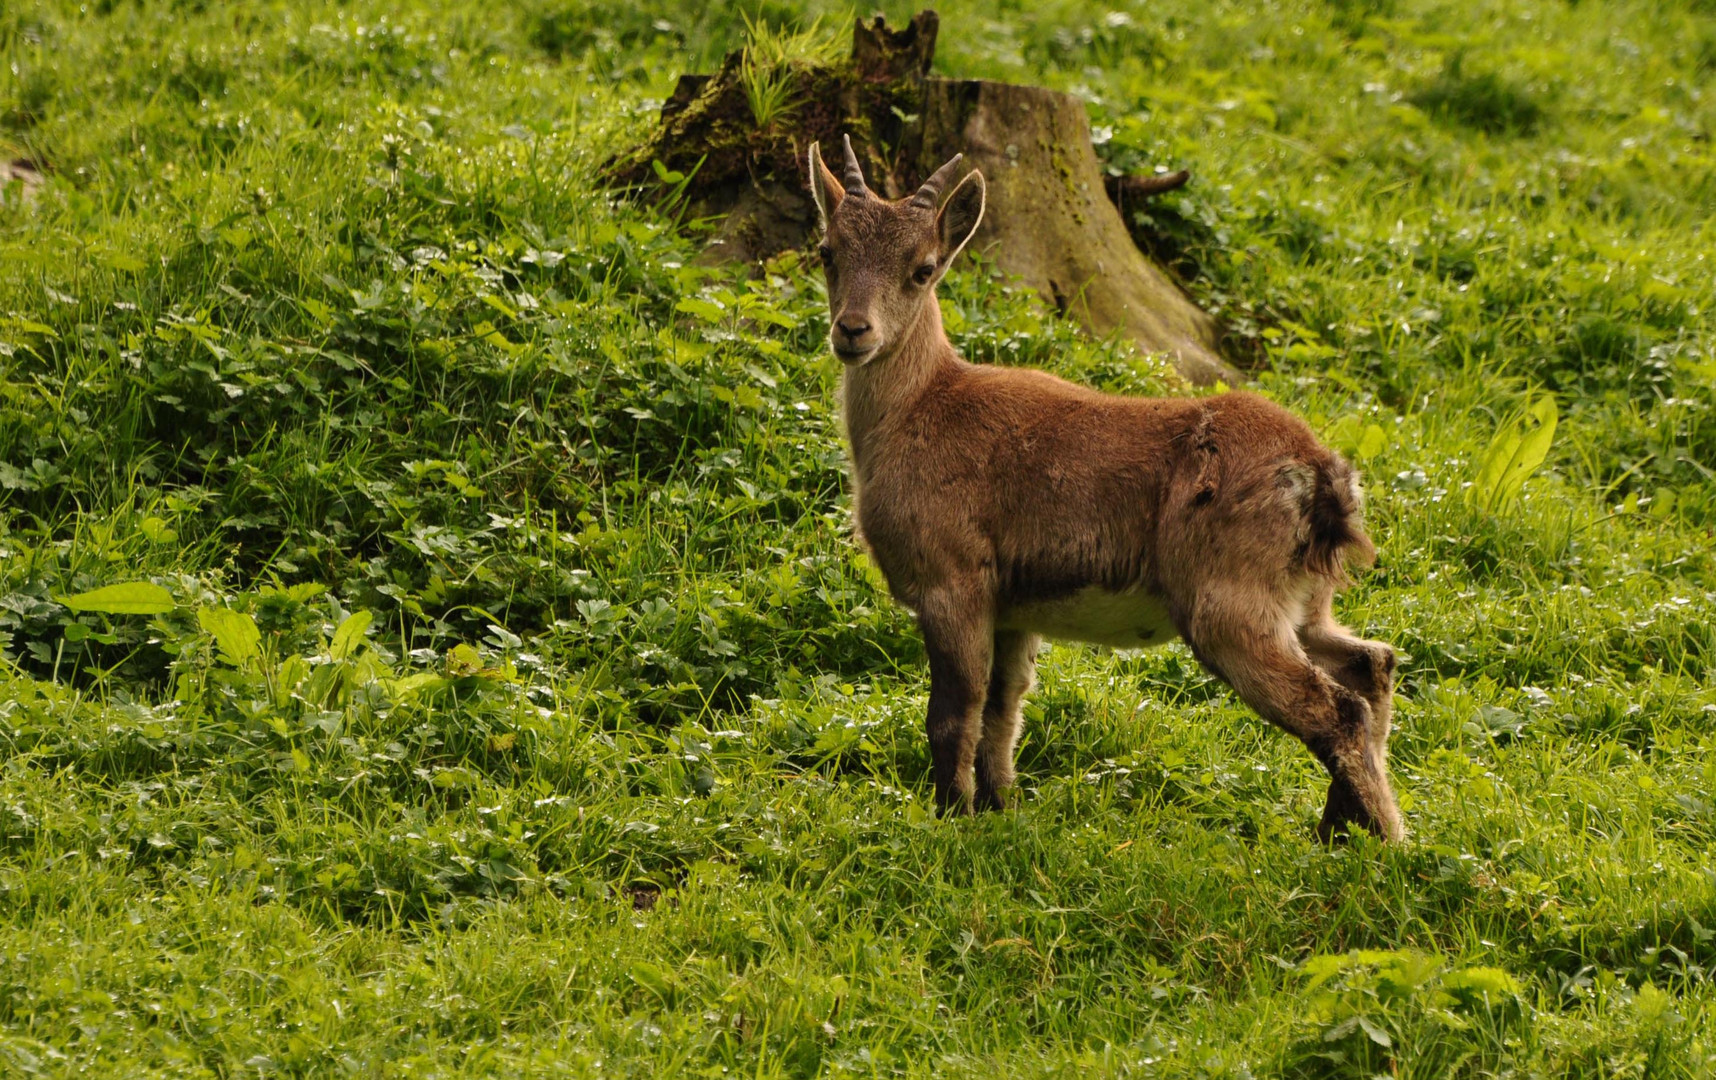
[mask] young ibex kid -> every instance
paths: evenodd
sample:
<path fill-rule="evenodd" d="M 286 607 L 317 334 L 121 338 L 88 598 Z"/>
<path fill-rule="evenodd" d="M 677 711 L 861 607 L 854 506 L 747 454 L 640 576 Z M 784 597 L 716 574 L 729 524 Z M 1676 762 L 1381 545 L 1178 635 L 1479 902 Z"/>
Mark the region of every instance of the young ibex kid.
<path fill-rule="evenodd" d="M 1331 603 L 1349 561 L 1369 563 L 1375 551 L 1362 526 L 1360 485 L 1352 467 L 1291 414 L 1259 396 L 1237 392 L 1190 400 L 1107 396 L 1038 371 L 973 365 L 961 360 L 944 334 L 934 288 L 978 227 L 985 208 L 985 179 L 974 170 L 940 198 L 961 158 L 946 163 L 910 198 L 890 202 L 869 191 L 848 139 L 842 176 L 827 169 L 815 144 L 809 150 L 810 183 L 825 235 L 820 248 L 831 309 L 831 346 L 843 365 L 843 413 L 851 454 L 857 529 L 896 598 L 916 614 L 925 639 L 931 680 L 927 722 L 938 802 L 955 813 L 1003 806 L 1014 781 L 1013 756 L 1041 636 L 1133 648 L 1184 637 L 1199 660 L 1260 714 L 1302 740 L 1333 778 L 1318 832 L 1325 840 L 1356 824 L 1392 841 L 1403 832 L 1385 768 L 1395 656 L 1388 645 L 1351 636 L 1332 616 Z"/>

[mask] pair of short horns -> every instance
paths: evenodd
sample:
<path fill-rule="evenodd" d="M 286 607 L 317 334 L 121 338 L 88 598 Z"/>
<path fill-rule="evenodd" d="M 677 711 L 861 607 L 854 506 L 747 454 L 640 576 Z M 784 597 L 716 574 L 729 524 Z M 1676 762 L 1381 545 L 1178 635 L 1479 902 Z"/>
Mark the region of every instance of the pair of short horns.
<path fill-rule="evenodd" d="M 963 154 L 957 154 L 927 179 L 910 200 L 910 204 L 932 210 L 937 208 L 942 190 L 963 159 Z M 842 186 L 847 194 L 862 198 L 873 197 L 852 146 L 849 136 L 843 135 L 844 162 L 841 178 Z M 812 151 L 820 158 L 819 148 L 813 143 Z"/>

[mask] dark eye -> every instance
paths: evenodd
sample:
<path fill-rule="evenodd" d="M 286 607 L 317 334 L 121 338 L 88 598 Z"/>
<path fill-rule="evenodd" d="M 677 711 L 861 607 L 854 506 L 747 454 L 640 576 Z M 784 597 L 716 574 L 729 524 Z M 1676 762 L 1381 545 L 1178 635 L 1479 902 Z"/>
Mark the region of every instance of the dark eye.
<path fill-rule="evenodd" d="M 912 277 L 914 282 L 920 286 L 927 285 L 932 277 L 936 268 L 934 262 L 923 264 L 914 271 Z"/>
<path fill-rule="evenodd" d="M 824 244 L 819 247 L 818 252 L 820 259 L 824 266 L 830 266 L 833 261 L 834 254 L 830 246 Z"/>

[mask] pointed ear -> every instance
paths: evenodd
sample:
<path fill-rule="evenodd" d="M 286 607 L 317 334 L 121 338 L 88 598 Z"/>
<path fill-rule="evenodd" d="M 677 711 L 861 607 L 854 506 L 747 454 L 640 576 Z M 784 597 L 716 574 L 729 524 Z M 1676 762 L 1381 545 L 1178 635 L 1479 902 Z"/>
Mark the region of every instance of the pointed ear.
<path fill-rule="evenodd" d="M 939 259 L 939 274 L 944 273 L 970 240 L 981 222 L 986 203 L 986 184 L 981 172 L 973 171 L 964 178 L 942 205 L 937 217 L 937 228 L 942 253 Z"/>
<path fill-rule="evenodd" d="M 811 192 L 819 215 L 819 226 L 825 231 L 833 211 L 846 196 L 838 177 L 824 164 L 818 142 L 812 142 L 808 154 L 808 167 Z"/>

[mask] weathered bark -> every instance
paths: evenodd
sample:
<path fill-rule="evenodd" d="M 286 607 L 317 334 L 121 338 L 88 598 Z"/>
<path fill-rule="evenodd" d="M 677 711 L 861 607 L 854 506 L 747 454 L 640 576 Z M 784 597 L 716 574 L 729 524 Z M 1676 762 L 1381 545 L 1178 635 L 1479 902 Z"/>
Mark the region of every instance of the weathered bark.
<path fill-rule="evenodd" d="M 1197 384 L 1237 377 L 1215 354 L 1216 324 L 1137 248 L 1105 188 L 1104 173 L 1094 154 L 1084 105 L 1075 97 L 1043 89 L 989 81 L 932 79 L 926 85 L 914 162 L 926 174 L 959 148 L 988 181 L 989 209 L 972 245 L 1052 303 L 1058 312 L 1073 317 L 1099 336 L 1119 330 L 1151 350 L 1170 353 L 1183 375 Z"/>
<path fill-rule="evenodd" d="M 849 132 L 873 189 L 892 198 L 907 193 L 955 153 L 962 153 L 989 181 L 988 210 L 973 247 L 1031 288 L 1058 311 L 1102 336 L 1119 331 L 1149 351 L 1169 354 L 1184 377 L 1197 384 L 1241 378 L 1217 353 L 1218 327 L 1135 245 L 1113 200 L 1132 201 L 1184 183 L 1184 177 L 1108 178 L 1096 158 L 1083 105 L 1072 96 L 1041 88 L 978 80 L 954 80 L 928 76 L 938 24 L 936 13 L 925 11 L 902 30 L 888 29 L 881 18 L 856 24 L 850 64 L 791 67 L 794 108 L 780 121 L 758 129 L 742 84 L 743 57 L 732 53 L 715 76 L 686 75 L 662 110 L 662 126 L 650 142 L 609 166 L 613 181 L 645 188 L 655 183 L 654 162 L 694 176 L 686 191 L 688 218 L 721 218 L 704 259 L 752 262 L 809 242 L 817 218 L 805 187 L 804 152 L 813 139 L 833 146 Z"/>
<path fill-rule="evenodd" d="M 43 183 L 42 173 L 33 162 L 23 158 L 16 158 L 9 161 L 0 161 L 0 197 L 8 192 L 13 184 L 17 185 L 17 197 L 21 205 L 27 205 L 33 202 Z"/>

